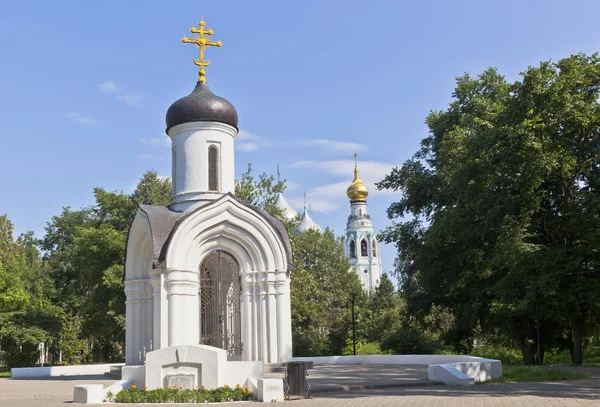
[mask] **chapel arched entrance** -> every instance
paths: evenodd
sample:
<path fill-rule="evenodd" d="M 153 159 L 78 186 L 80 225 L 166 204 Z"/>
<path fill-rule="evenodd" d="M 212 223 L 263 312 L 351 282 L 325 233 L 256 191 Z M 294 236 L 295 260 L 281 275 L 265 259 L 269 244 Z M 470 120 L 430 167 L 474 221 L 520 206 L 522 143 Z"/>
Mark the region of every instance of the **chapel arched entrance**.
<path fill-rule="evenodd" d="M 226 349 L 229 359 L 241 359 L 243 348 L 241 326 L 241 300 L 242 296 L 240 270 L 238 263 L 231 255 L 223 251 L 214 251 L 207 255 L 200 265 L 199 282 L 200 312 L 200 344 Z"/>

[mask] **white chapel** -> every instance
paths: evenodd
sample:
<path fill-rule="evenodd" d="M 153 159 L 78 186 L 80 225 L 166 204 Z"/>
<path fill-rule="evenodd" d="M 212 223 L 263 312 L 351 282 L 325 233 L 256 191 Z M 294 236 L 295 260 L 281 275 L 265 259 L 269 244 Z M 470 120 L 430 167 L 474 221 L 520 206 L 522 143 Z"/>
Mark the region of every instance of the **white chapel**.
<path fill-rule="evenodd" d="M 156 368 L 156 375 L 165 377 L 167 366 L 188 366 L 180 359 L 191 359 L 193 346 L 222 350 L 228 361 L 256 361 L 271 363 L 289 361 L 292 356 L 292 343 L 290 297 L 290 272 L 293 268 L 291 247 L 289 237 L 281 221 L 270 215 L 240 202 L 234 195 L 234 144 L 238 129 L 238 116 L 233 104 L 209 90 L 205 75 L 204 48 L 211 45 L 221 46 L 220 42 L 208 41 L 213 30 L 206 30 L 202 20 L 199 28 L 192 28 L 192 32 L 200 35 L 193 39 L 183 38 L 183 42 L 190 42 L 200 46 L 200 60 L 193 60 L 200 68 L 198 81 L 192 93 L 172 103 L 166 114 L 166 133 L 171 138 L 172 160 L 172 204 L 168 207 L 141 205 L 138 210 L 129 231 L 126 252 L 125 277 L 126 309 L 126 366 L 144 365 L 152 354 L 172 355 L 176 363 Z M 189 384 L 202 385 L 202 378 L 194 376 Z M 146 380 L 149 384 L 150 371 L 146 371 Z"/>

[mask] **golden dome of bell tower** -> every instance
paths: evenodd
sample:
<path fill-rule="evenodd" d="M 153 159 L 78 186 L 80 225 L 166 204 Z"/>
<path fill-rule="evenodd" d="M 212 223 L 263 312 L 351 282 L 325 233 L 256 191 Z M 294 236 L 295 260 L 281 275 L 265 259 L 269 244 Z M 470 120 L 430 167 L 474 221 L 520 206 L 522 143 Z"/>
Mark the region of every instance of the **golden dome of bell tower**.
<path fill-rule="evenodd" d="M 354 155 L 355 162 L 354 177 L 353 181 L 347 190 L 347 195 L 350 200 L 353 201 L 361 200 L 364 201 L 368 195 L 368 189 L 366 185 L 362 181 L 359 177 L 359 172 L 356 157 L 356 151 Z"/>

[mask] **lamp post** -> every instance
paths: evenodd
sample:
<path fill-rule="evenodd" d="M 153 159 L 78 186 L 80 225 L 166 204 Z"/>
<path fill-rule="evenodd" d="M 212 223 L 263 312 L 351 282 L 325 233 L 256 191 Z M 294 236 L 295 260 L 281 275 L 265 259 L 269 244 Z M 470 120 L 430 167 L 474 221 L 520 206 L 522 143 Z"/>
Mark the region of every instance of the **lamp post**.
<path fill-rule="evenodd" d="M 356 293 L 352 292 L 351 295 L 351 302 L 352 322 L 352 328 L 353 348 L 353 354 L 356 355 L 356 346 L 355 325 L 355 307 L 354 309 Z"/>

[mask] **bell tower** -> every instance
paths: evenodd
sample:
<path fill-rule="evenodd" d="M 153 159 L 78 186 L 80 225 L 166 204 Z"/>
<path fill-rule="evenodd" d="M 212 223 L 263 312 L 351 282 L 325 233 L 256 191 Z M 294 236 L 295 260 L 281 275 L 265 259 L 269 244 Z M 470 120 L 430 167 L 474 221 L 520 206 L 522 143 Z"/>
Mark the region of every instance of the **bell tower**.
<path fill-rule="evenodd" d="M 381 281 L 382 270 L 379 246 L 370 216 L 367 211 L 367 204 L 368 188 L 362 181 L 359 176 L 359 171 L 355 152 L 354 157 L 355 163 L 354 178 L 347 190 L 347 195 L 350 200 L 350 214 L 348 217 L 344 238 L 344 244 L 346 255 L 349 257 L 352 269 L 358 276 L 366 291 L 371 291 L 378 287 Z"/>

